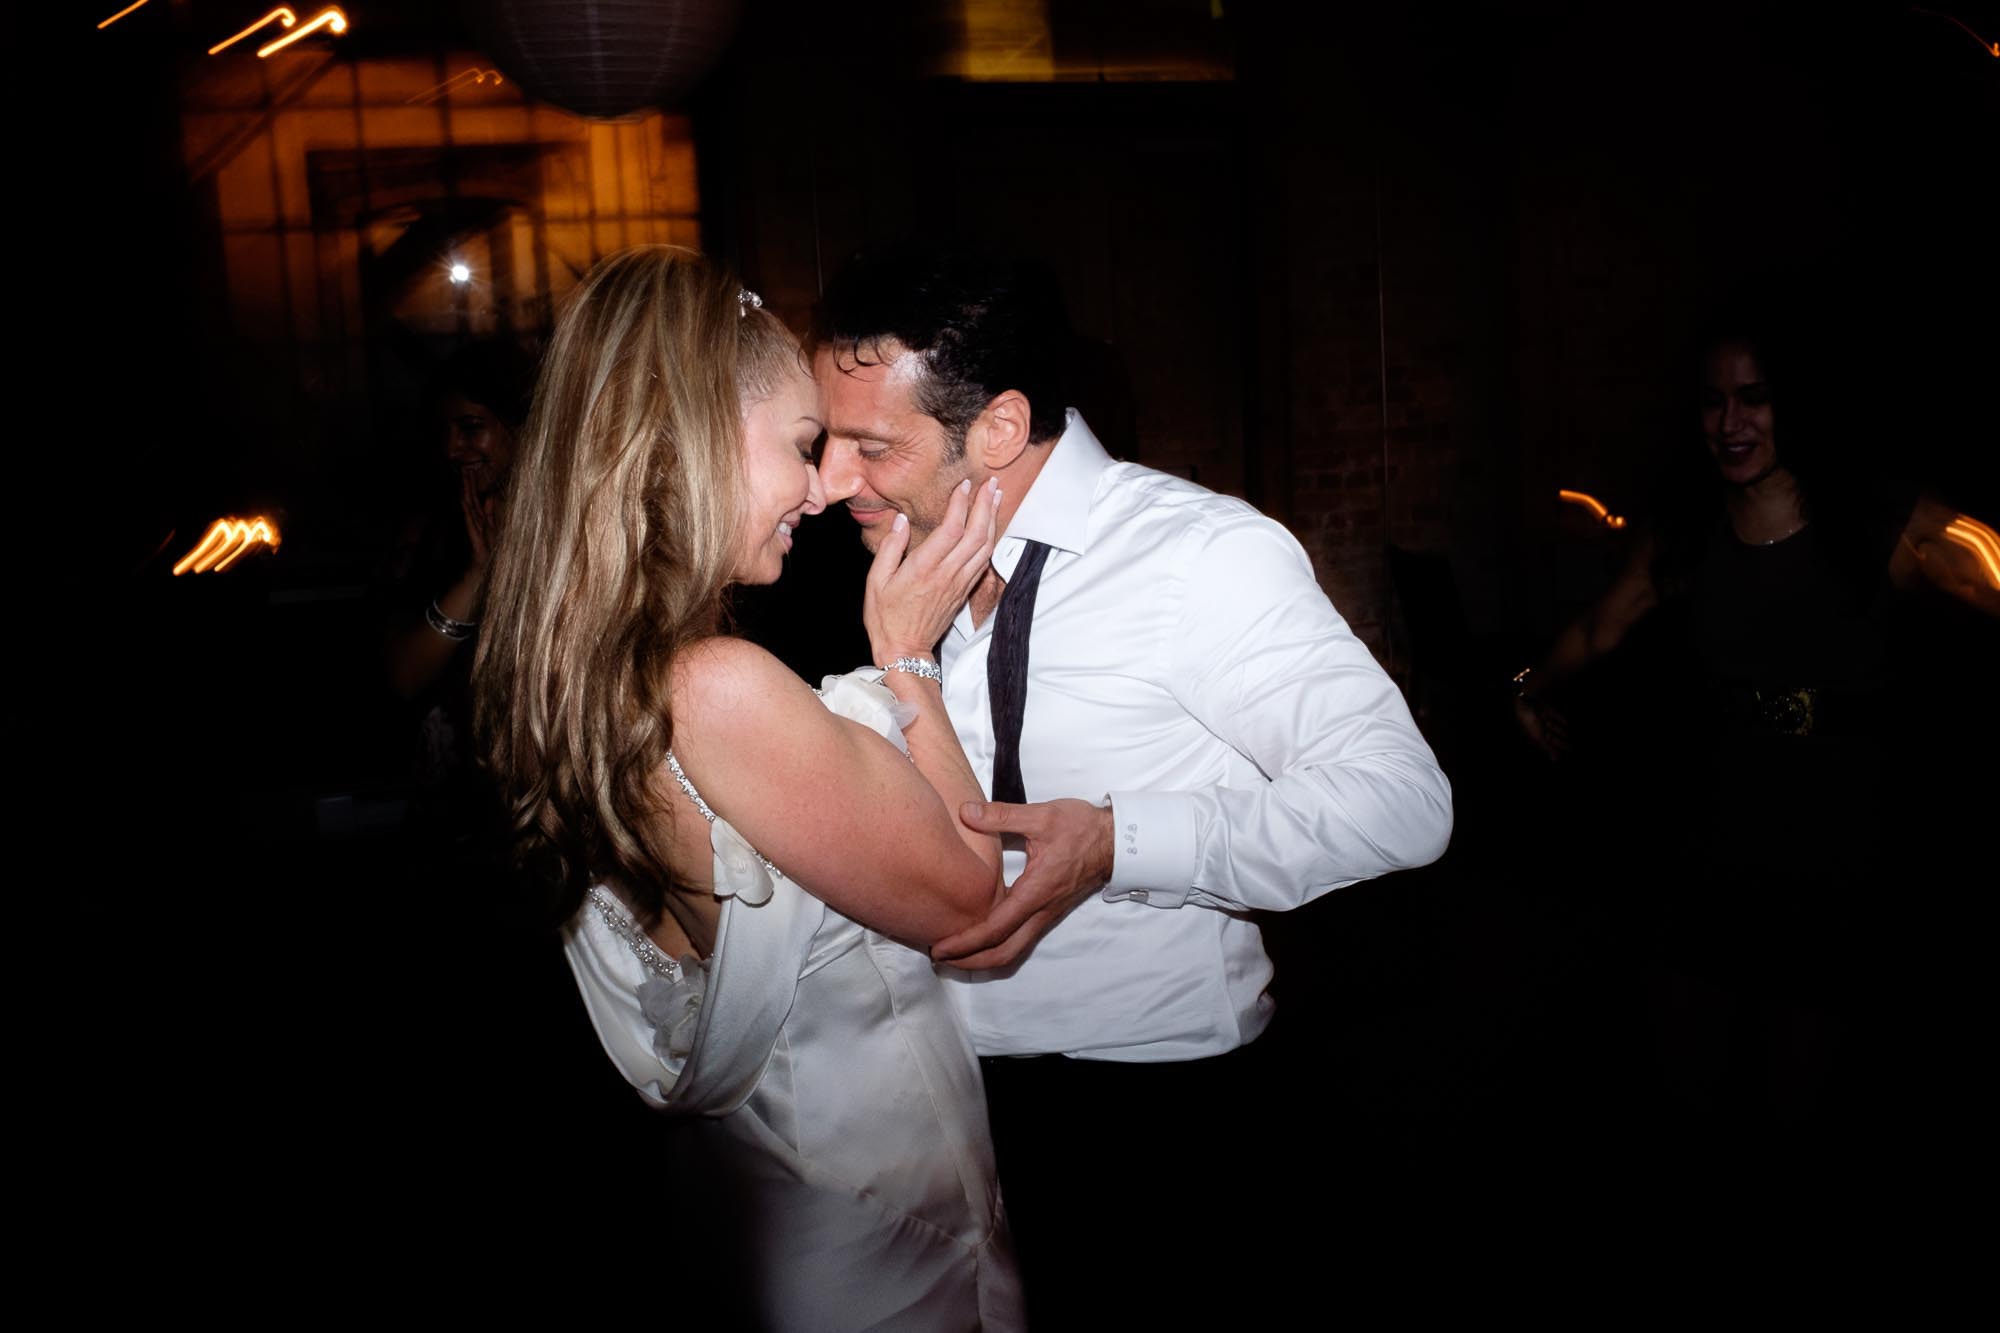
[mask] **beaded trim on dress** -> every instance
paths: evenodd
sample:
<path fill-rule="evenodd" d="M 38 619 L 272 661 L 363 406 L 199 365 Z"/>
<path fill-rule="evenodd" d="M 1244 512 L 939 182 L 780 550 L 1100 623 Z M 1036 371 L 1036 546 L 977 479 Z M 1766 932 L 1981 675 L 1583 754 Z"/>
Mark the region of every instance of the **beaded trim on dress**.
<path fill-rule="evenodd" d="M 627 945 L 646 969 L 657 976 L 676 981 L 683 979 L 684 969 L 680 963 L 668 955 L 640 930 L 635 921 L 619 906 L 615 904 L 602 887 L 592 887 L 587 894 L 587 898 L 609 930 Z"/>
<path fill-rule="evenodd" d="M 713 825 L 719 817 L 707 804 L 685 773 L 674 754 L 669 750 L 666 757 L 670 771 L 681 788 L 694 804 L 705 819 Z M 775 878 L 783 873 L 771 862 L 753 848 L 752 853 L 767 872 Z"/>
<path fill-rule="evenodd" d="M 586 898 L 608 929 L 625 945 L 650 976 L 635 989 L 642 1016 L 653 1030 L 652 1049 L 668 1071 L 677 1078 L 691 1052 L 707 988 L 707 969 L 692 954 L 677 960 L 668 955 L 640 930 L 636 921 L 600 887 L 591 887 Z"/>

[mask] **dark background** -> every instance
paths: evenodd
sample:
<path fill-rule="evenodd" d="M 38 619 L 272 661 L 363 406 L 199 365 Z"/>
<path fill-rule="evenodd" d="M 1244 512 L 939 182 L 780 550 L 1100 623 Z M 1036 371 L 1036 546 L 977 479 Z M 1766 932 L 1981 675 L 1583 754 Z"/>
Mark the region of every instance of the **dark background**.
<path fill-rule="evenodd" d="M 1630 540 L 1553 501 L 1560 485 L 1642 516 L 1657 472 L 1696 441 L 1688 408 L 1687 344 L 1706 313 L 1746 291 L 1775 297 L 1801 330 L 1825 438 L 1884 479 L 1909 479 L 1988 521 L 1997 519 L 1993 141 L 2000 63 L 1950 20 L 1896 4 L 1610 6 L 1546 2 L 1340 6 L 1051 3 L 1052 80 L 993 82 L 943 73 L 967 5 L 845 7 L 753 0 L 714 71 L 679 102 L 698 163 L 698 236 L 799 326 L 828 267 L 862 240 L 935 229 L 1008 242 L 1054 267 L 1092 352 L 1087 414 L 1114 451 L 1245 497 L 1293 528 L 1341 610 L 1406 689 L 1458 789 L 1459 836 L 1438 867 L 1347 889 L 1269 925 L 1285 1039 L 1310 1076 L 1280 1132 L 1298 1136 L 1301 1191 L 1346 1226 L 1352 1198 L 1421 1211 L 1437 1201 L 1590 1195 L 1609 1215 L 1722 1223 L 1729 1190 L 1756 1188 L 1751 1145 L 1704 1197 L 1686 1193 L 1689 1141 L 1650 1080 L 1623 869 L 1673 852 L 1620 805 L 1621 754 L 1610 739 L 1557 773 L 1513 738 L 1504 681 L 1602 588 Z M 23 936 L 53 968 L 61 1113 L 154 1203 L 213 1193 L 271 1202 L 365 1178 L 391 1198 L 570 1198 L 634 1172 L 650 1128 L 593 1047 L 557 958 L 535 944 L 503 890 L 474 877 L 416 876 L 394 830 L 408 728 L 374 675 L 373 571 L 426 448 L 416 387 L 444 341 L 397 330 L 393 291 L 376 292 L 351 376 L 293 374 L 325 348 L 244 320 L 231 288 L 215 181 L 192 178 L 182 119 L 204 97 L 203 45 L 256 15 L 243 7 L 160 1 L 103 33 L 73 24 L 35 45 L 15 194 L 27 303 L 16 311 L 28 558 L 19 562 L 17 751 L 28 756 L 21 857 L 54 893 Z M 1936 767 L 1908 778 L 1936 799 L 1904 882 L 1883 885 L 1883 1004 L 1858 1036 L 1815 1185 L 1850 1199 L 1962 1178 L 1983 1010 L 1976 887 L 1990 880 L 1991 636 L 1943 605 L 1926 624 Z M 785 584 L 745 600 L 744 624 L 812 678 L 859 661 L 857 547 L 835 514 L 807 526 Z M 476 49 L 452 6 L 357 4 L 335 60 L 392 60 Z M 285 547 L 217 578 L 171 579 L 166 568 L 213 516 L 258 507 L 284 514 Z M 1613 674 L 1577 709 L 1607 739 L 1645 702 Z M 1951 11 L 1991 42 L 2000 10 Z"/>

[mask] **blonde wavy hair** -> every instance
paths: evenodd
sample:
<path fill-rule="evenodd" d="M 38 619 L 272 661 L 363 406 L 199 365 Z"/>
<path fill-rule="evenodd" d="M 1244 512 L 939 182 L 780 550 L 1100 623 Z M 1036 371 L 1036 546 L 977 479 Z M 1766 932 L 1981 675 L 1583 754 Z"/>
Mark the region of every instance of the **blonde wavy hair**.
<path fill-rule="evenodd" d="M 779 386 L 786 367 L 801 365 L 797 342 L 776 318 L 745 301 L 737 280 L 719 263 L 686 249 L 649 245 L 610 256 L 596 265 L 566 305 L 546 355 L 510 476 L 473 669 L 474 727 L 482 754 L 509 808 L 518 859 L 555 890 L 555 910 L 566 920 L 593 881 L 615 879 L 647 925 L 659 919 L 672 878 L 658 782 L 674 732 L 668 680 L 676 654 L 721 629 L 739 519 L 744 412 Z"/>

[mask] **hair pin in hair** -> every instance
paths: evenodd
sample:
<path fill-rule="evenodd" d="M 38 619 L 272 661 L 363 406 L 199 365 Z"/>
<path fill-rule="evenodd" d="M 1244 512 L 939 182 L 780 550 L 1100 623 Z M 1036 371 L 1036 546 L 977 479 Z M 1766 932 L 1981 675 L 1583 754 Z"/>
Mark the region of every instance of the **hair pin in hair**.
<path fill-rule="evenodd" d="M 754 308 L 760 309 L 764 306 L 761 296 L 748 288 L 740 288 L 738 295 L 740 316 L 747 316 L 749 309 Z"/>

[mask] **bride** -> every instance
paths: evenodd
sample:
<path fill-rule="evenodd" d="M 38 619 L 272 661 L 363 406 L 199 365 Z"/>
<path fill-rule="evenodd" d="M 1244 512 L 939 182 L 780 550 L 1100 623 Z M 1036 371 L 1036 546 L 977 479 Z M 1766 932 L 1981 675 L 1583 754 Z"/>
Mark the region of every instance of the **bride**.
<path fill-rule="evenodd" d="M 796 525 L 824 504 L 811 453 L 821 429 L 815 391 L 792 336 L 714 260 L 662 245 L 615 254 L 591 271 L 558 323 L 511 476 L 473 677 L 480 743 L 508 800 L 524 863 L 554 887 L 568 960 L 606 1054 L 648 1102 L 686 1117 L 661 1162 L 616 1164 L 661 1200 L 663 1256 L 749 1323 L 777 1328 L 1016 1328 L 1020 1297 L 997 1186 L 977 1064 L 922 950 L 983 917 L 999 887 L 999 845 L 957 822 L 956 808 L 981 794 L 945 714 L 930 650 L 991 556 L 998 491 L 960 489 L 943 528 L 909 557 L 902 519 L 871 567 L 864 614 L 879 670 L 828 678 L 819 697 L 769 654 L 722 633 L 724 588 L 778 578 Z"/>

